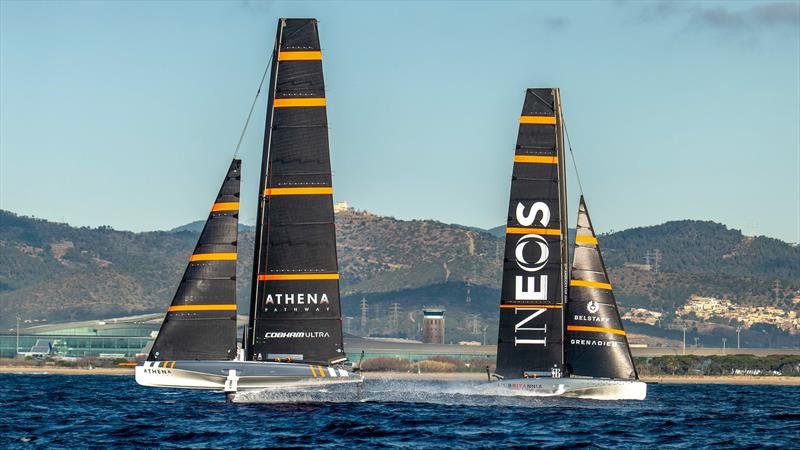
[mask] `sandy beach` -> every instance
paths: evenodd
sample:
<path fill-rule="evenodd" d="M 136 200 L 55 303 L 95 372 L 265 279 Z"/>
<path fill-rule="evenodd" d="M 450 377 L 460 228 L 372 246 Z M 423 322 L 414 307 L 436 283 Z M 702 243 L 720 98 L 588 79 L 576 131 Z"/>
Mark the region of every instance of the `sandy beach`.
<path fill-rule="evenodd" d="M 749 385 L 777 385 L 800 386 L 800 377 L 778 376 L 678 376 L 642 376 L 642 380 L 649 383 L 670 384 L 726 384 Z"/>

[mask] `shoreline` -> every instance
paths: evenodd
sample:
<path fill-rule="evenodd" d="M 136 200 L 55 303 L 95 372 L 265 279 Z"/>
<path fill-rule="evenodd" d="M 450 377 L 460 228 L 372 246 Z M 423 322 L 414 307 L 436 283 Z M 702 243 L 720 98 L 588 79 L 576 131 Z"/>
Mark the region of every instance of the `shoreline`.
<path fill-rule="evenodd" d="M 773 385 L 800 386 L 800 377 L 780 376 L 735 376 L 731 375 L 721 376 L 704 376 L 690 375 L 684 376 L 674 375 L 665 375 L 663 376 L 642 376 L 641 381 L 653 384 L 723 384 L 746 385 Z M 479 372 L 461 373 L 457 372 L 443 373 L 424 373 L 420 374 L 405 372 L 364 372 L 365 379 L 400 380 L 407 381 L 411 380 L 430 381 L 436 380 L 453 381 L 487 381 L 487 374 Z"/>
<path fill-rule="evenodd" d="M 37 374 L 60 375 L 108 375 L 125 376 L 123 375 L 134 376 L 134 368 L 110 367 L 100 367 L 91 369 L 74 367 L 42 366 L 0 366 L 0 374 Z"/>
<path fill-rule="evenodd" d="M 662 376 L 642 376 L 641 380 L 648 383 L 661 384 L 723 384 L 746 385 L 769 385 L 800 386 L 800 377 L 776 376 L 707 376 L 688 375 L 686 376 L 670 375 Z M 0 374 L 24 374 L 73 375 L 97 375 L 134 376 L 134 368 L 124 367 L 99 367 L 94 369 L 51 366 L 0 366 Z M 458 372 L 436 373 L 384 372 L 372 372 L 366 371 L 364 375 L 365 379 L 411 381 L 415 380 L 424 381 L 486 381 L 487 377 L 484 372 Z"/>

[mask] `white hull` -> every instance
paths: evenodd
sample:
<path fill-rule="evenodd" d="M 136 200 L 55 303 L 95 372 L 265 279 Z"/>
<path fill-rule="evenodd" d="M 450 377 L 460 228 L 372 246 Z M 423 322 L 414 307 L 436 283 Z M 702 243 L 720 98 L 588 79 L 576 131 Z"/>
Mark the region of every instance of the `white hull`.
<path fill-rule="evenodd" d="M 308 364 L 246 361 L 169 361 L 165 362 L 146 362 L 135 368 L 135 378 L 137 383 L 144 386 L 174 388 L 221 390 L 230 393 L 245 391 L 299 387 L 309 387 L 348 383 L 361 383 L 363 379 L 359 373 L 352 373 L 340 368 Z"/>
<path fill-rule="evenodd" d="M 526 378 L 522 379 L 504 379 L 492 383 L 512 394 L 516 393 L 539 396 L 559 396 L 575 398 L 601 400 L 642 400 L 646 399 L 647 386 L 645 382 L 635 380 L 596 379 L 590 378 Z"/>

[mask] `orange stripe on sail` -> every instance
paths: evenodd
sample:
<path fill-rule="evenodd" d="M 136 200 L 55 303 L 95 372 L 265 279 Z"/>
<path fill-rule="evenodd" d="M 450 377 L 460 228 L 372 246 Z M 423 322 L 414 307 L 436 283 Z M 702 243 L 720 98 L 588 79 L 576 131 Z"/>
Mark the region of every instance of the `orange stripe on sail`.
<path fill-rule="evenodd" d="M 556 124 L 556 116 L 526 116 L 522 115 L 524 116 L 520 116 L 520 124 L 543 124 L 552 125 Z"/>
<path fill-rule="evenodd" d="M 221 202 L 219 203 L 215 203 L 212 207 L 211 212 L 224 211 L 234 211 L 239 210 L 240 202 Z"/>
<path fill-rule="evenodd" d="M 598 241 L 596 237 L 590 236 L 576 236 L 576 243 L 581 244 L 592 244 L 597 245 Z"/>
<path fill-rule="evenodd" d="M 332 187 L 299 187 L 297 188 L 266 188 L 263 195 L 267 196 L 302 195 L 332 195 L 333 191 Z"/>
<path fill-rule="evenodd" d="M 501 304 L 499 308 L 506 309 L 504 308 L 525 309 L 535 309 L 539 308 L 552 309 L 561 309 L 563 305 L 541 304 Z"/>
<path fill-rule="evenodd" d="M 174 368 L 174 367 L 176 363 L 177 362 L 173 361 L 170 366 L 171 369 Z"/>
<path fill-rule="evenodd" d="M 313 366 L 314 365 L 309 365 L 309 367 L 313 376 L 313 377 L 317 377 L 317 374 Z"/>
<path fill-rule="evenodd" d="M 168 312 L 185 311 L 235 311 L 237 307 L 235 304 L 202 304 L 200 305 L 181 305 L 171 306 L 168 308 Z"/>
<path fill-rule="evenodd" d="M 278 61 L 298 61 L 317 60 L 321 60 L 322 56 L 321 51 L 283 51 L 278 53 Z"/>
<path fill-rule="evenodd" d="M 290 107 L 322 107 L 326 106 L 326 98 L 283 98 L 279 99 L 274 99 L 273 105 L 275 108 Z"/>
<path fill-rule="evenodd" d="M 189 261 L 192 262 L 199 261 L 222 260 L 237 260 L 237 253 L 206 253 L 204 254 L 194 254 L 190 256 Z"/>
<path fill-rule="evenodd" d="M 506 232 L 508 234 L 528 234 L 551 235 L 560 235 L 560 229 L 536 228 L 514 227 L 507 227 Z"/>
<path fill-rule="evenodd" d="M 308 274 L 259 274 L 257 278 L 260 281 L 289 280 L 339 280 L 339 273 L 329 274 L 322 274 L 310 273 Z"/>
<path fill-rule="evenodd" d="M 524 155 L 515 155 L 514 162 L 523 163 L 553 164 L 557 164 L 558 160 L 557 156 L 546 156 Z"/>
<path fill-rule="evenodd" d="M 325 378 L 326 376 L 325 372 L 322 366 L 318 366 L 318 369 L 321 377 Z"/>
<path fill-rule="evenodd" d="M 611 284 L 607 283 L 591 281 L 577 280 L 570 280 L 570 286 L 583 287 L 590 287 L 603 289 L 612 290 Z"/>
<path fill-rule="evenodd" d="M 626 335 L 625 331 L 616 329 L 598 327 L 586 326 L 579 326 L 567 325 L 567 331 L 577 331 L 590 332 L 611 333 L 619 335 Z"/>

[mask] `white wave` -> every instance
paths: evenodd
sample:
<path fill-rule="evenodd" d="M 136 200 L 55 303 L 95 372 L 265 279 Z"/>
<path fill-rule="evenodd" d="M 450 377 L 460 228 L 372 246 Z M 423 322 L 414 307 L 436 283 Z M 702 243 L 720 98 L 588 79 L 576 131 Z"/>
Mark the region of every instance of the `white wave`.
<path fill-rule="evenodd" d="M 533 407 L 553 405 L 553 398 L 548 399 L 549 395 L 515 391 L 505 389 L 494 383 L 461 381 L 384 380 L 365 380 L 360 393 L 356 385 L 334 385 L 321 387 L 300 387 L 288 389 L 274 389 L 258 391 L 241 392 L 236 395 L 234 402 L 239 403 L 346 403 L 350 402 L 407 403 L 427 403 L 451 405 L 484 406 L 516 406 Z"/>

